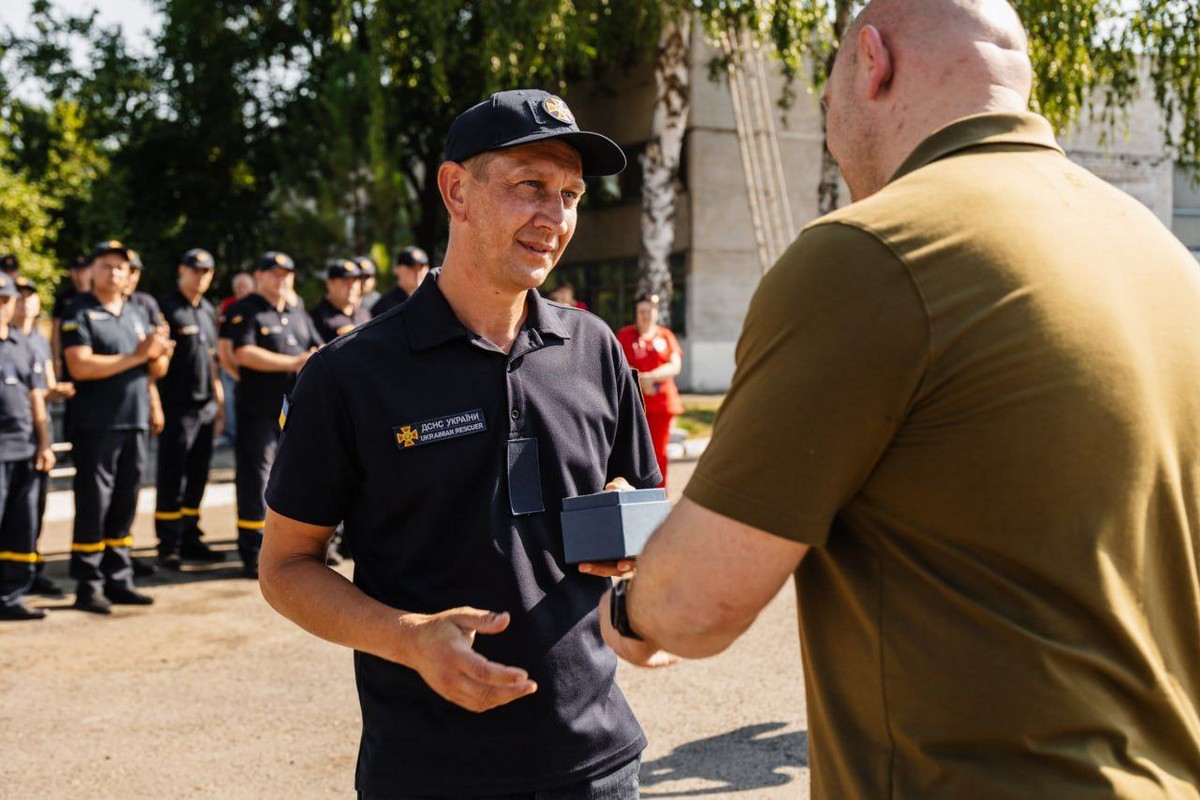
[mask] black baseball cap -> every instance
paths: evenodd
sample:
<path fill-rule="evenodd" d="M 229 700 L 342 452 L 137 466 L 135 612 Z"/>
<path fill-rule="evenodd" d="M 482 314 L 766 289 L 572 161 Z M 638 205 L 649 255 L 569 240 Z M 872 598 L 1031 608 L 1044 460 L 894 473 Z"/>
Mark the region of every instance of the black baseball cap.
<path fill-rule="evenodd" d="M 353 260 L 341 259 L 335 259 L 326 262 L 326 278 L 330 279 L 345 278 L 351 278 L 356 279 L 362 277 L 362 273 L 357 263 Z"/>
<path fill-rule="evenodd" d="M 96 243 L 93 247 L 92 256 L 93 260 L 110 253 L 120 253 L 125 259 L 129 257 L 129 249 L 121 242 L 117 240 L 108 240 Z"/>
<path fill-rule="evenodd" d="M 369 257 L 363 256 L 359 256 L 354 259 L 363 277 L 374 277 L 377 272 L 377 268 L 374 262 Z"/>
<path fill-rule="evenodd" d="M 281 252 L 273 251 L 268 251 L 260 256 L 256 262 L 254 267 L 255 271 L 268 271 L 278 268 L 282 268 L 294 272 L 295 270 L 295 265 L 292 259 L 288 255 Z"/>
<path fill-rule="evenodd" d="M 67 266 L 69 270 L 83 269 L 90 267 L 92 260 L 87 257 L 82 255 L 77 255 Z"/>
<path fill-rule="evenodd" d="M 22 293 L 36 293 L 36 286 L 34 282 L 28 278 L 23 276 L 18 276 L 13 279 L 18 290 Z"/>
<path fill-rule="evenodd" d="M 585 176 L 604 176 L 617 174 L 626 167 L 626 158 L 620 147 L 610 139 L 598 133 L 580 130 L 570 109 L 561 98 L 538 89 L 519 89 L 495 93 L 487 100 L 475 105 L 458 116 L 448 131 L 444 151 L 445 160 L 460 163 L 480 153 L 512 147 L 549 139 L 561 139 L 578 151 L 582 159 L 582 171 Z"/>
<path fill-rule="evenodd" d="M 395 266 L 417 267 L 426 266 L 430 263 L 428 256 L 424 250 L 415 246 L 409 246 L 401 250 L 397 255 L 395 261 Z"/>
<path fill-rule="evenodd" d="M 19 297 L 19 292 L 16 283 L 13 277 L 5 275 L 0 275 L 0 297 Z"/>
<path fill-rule="evenodd" d="M 215 268 L 215 264 L 213 256 L 207 250 L 196 248 L 185 252 L 181 258 L 180 263 L 184 266 L 196 269 L 200 269 L 211 270 Z"/>
<path fill-rule="evenodd" d="M 7 272 L 15 272 L 19 270 L 20 266 L 18 258 L 14 255 L 8 254 L 0 257 L 0 270 Z"/>

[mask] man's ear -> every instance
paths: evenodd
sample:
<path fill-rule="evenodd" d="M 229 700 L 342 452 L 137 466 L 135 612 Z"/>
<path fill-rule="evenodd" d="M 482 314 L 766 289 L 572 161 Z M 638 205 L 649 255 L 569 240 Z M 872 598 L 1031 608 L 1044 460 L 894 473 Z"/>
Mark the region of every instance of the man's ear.
<path fill-rule="evenodd" d="M 865 25 L 860 32 L 858 44 L 858 62 L 866 72 L 867 90 L 867 97 L 873 100 L 890 85 L 893 73 L 893 62 L 890 52 L 879 31 L 873 25 Z"/>
<path fill-rule="evenodd" d="M 446 208 L 451 219 L 461 222 L 466 220 L 466 210 L 465 183 L 469 176 L 467 169 L 457 162 L 445 161 L 439 168 L 437 177 L 439 190 Z"/>

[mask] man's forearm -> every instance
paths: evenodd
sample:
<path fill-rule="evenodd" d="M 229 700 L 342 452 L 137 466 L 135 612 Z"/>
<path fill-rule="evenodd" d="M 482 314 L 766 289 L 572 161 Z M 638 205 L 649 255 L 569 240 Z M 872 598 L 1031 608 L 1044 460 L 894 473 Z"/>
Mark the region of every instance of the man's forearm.
<path fill-rule="evenodd" d="M 31 397 L 32 414 L 38 450 L 45 450 L 50 448 L 52 444 L 48 421 L 48 415 L 46 407 L 46 394 L 44 390 L 32 390 Z"/>
<path fill-rule="evenodd" d="M 239 368 L 247 368 L 262 372 L 291 372 L 298 371 L 300 365 L 296 356 L 274 353 L 256 345 L 247 345 L 234 350 L 234 361 Z"/>
<path fill-rule="evenodd" d="M 170 360 L 170 356 L 164 355 L 152 361 L 148 362 L 147 366 L 149 377 L 156 380 L 165 376 L 169 370 Z"/>
<path fill-rule="evenodd" d="M 67 362 L 72 378 L 78 381 L 103 380 L 126 371 L 146 364 L 145 356 L 134 353 L 119 355 L 92 354 L 85 356 L 72 358 L 68 349 Z"/>
<path fill-rule="evenodd" d="M 311 633 L 325 640 L 402 664 L 411 665 L 407 637 L 406 612 L 394 609 L 368 597 L 350 581 L 324 564 L 324 554 L 293 554 L 275 558 L 268 557 L 264 544 L 264 558 L 260 560 L 260 584 L 265 599 L 277 612 Z"/>

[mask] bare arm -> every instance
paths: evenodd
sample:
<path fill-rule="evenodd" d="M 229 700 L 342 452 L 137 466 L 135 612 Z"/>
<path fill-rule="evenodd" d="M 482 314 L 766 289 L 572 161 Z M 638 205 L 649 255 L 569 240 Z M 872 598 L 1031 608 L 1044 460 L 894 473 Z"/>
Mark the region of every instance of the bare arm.
<path fill-rule="evenodd" d="M 224 338 L 218 339 L 218 364 L 235 380 L 239 380 L 240 376 L 236 360 L 235 361 L 233 345 L 231 340 Z"/>
<path fill-rule="evenodd" d="M 636 664 L 647 664 L 659 648 L 688 658 L 703 658 L 722 652 L 745 631 L 795 571 L 808 550 L 807 546 L 770 534 L 708 510 L 684 498 L 653 536 L 638 559 L 638 570 L 629 587 L 627 610 L 632 629 L 645 639 L 644 643 L 618 636 L 609 623 L 608 592 L 600 602 L 601 627 L 606 640 L 620 656 Z"/>
<path fill-rule="evenodd" d="M 476 634 L 500 634 L 508 625 L 510 615 L 463 607 L 431 615 L 396 610 L 370 598 L 345 577 L 325 565 L 325 551 L 334 528 L 308 524 L 280 515 L 269 508 L 258 569 L 264 598 L 278 612 L 318 637 L 413 668 L 435 692 L 448 700 L 472 711 L 484 711 L 533 693 L 537 688 L 524 670 L 491 662 L 471 648 Z"/>
<path fill-rule="evenodd" d="M 681 357 L 678 353 L 674 353 L 669 361 L 665 363 L 653 370 L 644 373 L 640 373 L 639 377 L 645 380 L 652 381 L 659 381 L 679 375 L 681 371 L 682 363 Z"/>
<path fill-rule="evenodd" d="M 256 345 L 246 345 L 234 350 L 234 358 L 237 366 L 251 369 L 261 372 L 298 372 L 312 353 L 307 352 L 296 355 L 286 355 L 272 352 Z"/>
<path fill-rule="evenodd" d="M 37 443 L 37 450 L 35 458 L 35 469 L 40 472 L 47 472 L 53 468 L 56 458 L 53 452 L 46 405 L 46 391 L 41 389 L 31 389 L 29 394 L 31 405 L 33 422 Z"/>
<path fill-rule="evenodd" d="M 69 371 L 76 381 L 102 380 L 143 365 L 149 361 L 149 351 L 153 338 L 149 337 L 140 343 L 138 349 L 131 353 L 120 355 L 95 354 L 90 346 L 78 345 L 66 349 L 64 354 Z"/>

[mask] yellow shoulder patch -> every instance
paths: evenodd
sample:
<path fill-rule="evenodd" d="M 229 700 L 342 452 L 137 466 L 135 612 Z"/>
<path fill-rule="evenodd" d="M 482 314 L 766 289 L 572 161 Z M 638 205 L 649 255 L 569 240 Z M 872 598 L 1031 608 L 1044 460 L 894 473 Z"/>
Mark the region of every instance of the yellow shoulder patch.
<path fill-rule="evenodd" d="M 244 317 L 239 314 L 232 319 L 231 323 L 235 325 L 239 324 L 243 321 Z"/>
<path fill-rule="evenodd" d="M 61 330 L 64 332 L 69 332 L 78 329 L 78 322 L 68 322 L 63 324 Z"/>

